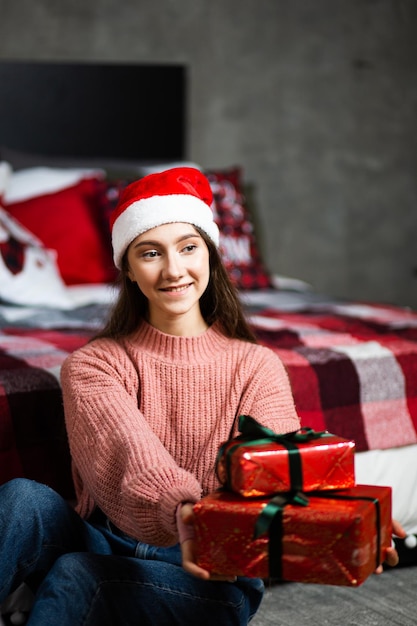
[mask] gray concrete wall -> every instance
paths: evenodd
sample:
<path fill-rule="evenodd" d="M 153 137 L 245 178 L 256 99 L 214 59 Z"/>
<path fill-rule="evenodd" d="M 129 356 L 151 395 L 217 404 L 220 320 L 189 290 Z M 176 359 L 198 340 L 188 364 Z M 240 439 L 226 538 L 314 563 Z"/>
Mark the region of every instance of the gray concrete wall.
<path fill-rule="evenodd" d="M 0 0 L 0 58 L 158 62 L 183 62 L 189 66 L 189 158 L 208 168 L 242 164 L 246 179 L 255 184 L 265 260 L 272 271 L 308 280 L 319 290 L 346 297 L 384 301 L 417 307 L 417 154 L 416 127 L 417 105 L 417 1 L 405 0 Z"/>

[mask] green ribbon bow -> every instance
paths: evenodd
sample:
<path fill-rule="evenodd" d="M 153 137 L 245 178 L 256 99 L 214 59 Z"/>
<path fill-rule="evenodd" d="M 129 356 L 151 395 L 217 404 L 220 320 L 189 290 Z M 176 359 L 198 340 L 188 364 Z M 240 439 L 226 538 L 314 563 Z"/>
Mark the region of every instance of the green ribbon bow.
<path fill-rule="evenodd" d="M 306 495 L 301 492 L 293 493 L 278 494 L 271 498 L 263 509 L 258 518 L 255 526 L 253 538 L 256 539 L 262 535 L 270 531 L 271 525 L 277 515 L 281 515 L 285 506 L 289 504 L 304 506 L 308 506 L 309 501 Z"/>
<path fill-rule="evenodd" d="M 297 444 L 331 435 L 326 431 L 322 431 L 318 432 L 309 427 L 303 427 L 295 431 L 284 434 L 277 434 L 269 428 L 263 426 L 252 417 L 248 415 L 240 415 L 238 424 L 241 435 L 237 436 L 232 440 L 235 445 L 230 445 L 230 441 L 224 443 L 219 450 L 217 461 L 224 455 L 225 448 L 228 447 L 225 455 L 226 471 L 226 487 L 231 489 L 231 463 L 233 454 L 236 449 L 241 446 L 259 446 L 273 442 L 277 442 L 287 449 L 288 454 L 290 485 L 290 491 L 295 492 L 302 491 L 303 484 L 302 460 Z"/>

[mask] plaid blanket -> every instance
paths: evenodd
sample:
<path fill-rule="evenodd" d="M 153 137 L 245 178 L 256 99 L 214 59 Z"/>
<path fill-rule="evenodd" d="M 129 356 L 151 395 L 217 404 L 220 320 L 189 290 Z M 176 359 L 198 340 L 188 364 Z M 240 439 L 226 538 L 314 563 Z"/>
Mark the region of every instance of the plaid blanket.
<path fill-rule="evenodd" d="M 266 307 L 258 296 L 255 304 L 246 304 L 250 321 L 261 343 L 269 346 L 281 357 L 288 371 L 298 412 L 304 425 L 320 430 L 326 429 L 333 433 L 355 440 L 358 451 L 407 445 L 417 442 L 417 314 L 397 308 L 361 304 L 321 303 L 311 299 L 294 307 L 283 306 L 278 296 L 276 306 L 269 299 Z M 32 317 L 19 326 L 4 322 L 0 337 L 0 483 L 16 476 L 26 476 L 50 485 L 65 497 L 73 495 L 59 378 L 60 367 L 66 355 L 87 342 L 94 329 L 89 311 L 87 324 L 73 312 L 70 322 L 54 313 L 52 325 L 37 317 Z"/>
<path fill-rule="evenodd" d="M 287 368 L 297 409 L 303 425 L 319 430 L 323 429 L 355 441 L 357 450 L 382 449 L 417 443 L 417 314 L 394 307 L 365 304 L 328 304 L 317 305 L 300 312 L 283 312 L 279 309 L 258 307 L 249 317 L 261 343 L 270 347 L 279 355 Z"/>
<path fill-rule="evenodd" d="M 65 430 L 61 392 L 59 382 L 59 375 L 61 364 L 67 355 L 87 341 L 90 332 L 29 329 L 4 329 L 0 334 L 0 484 L 12 478 L 25 476 L 49 485 L 67 498 L 72 498 L 73 492 L 68 445 Z"/>

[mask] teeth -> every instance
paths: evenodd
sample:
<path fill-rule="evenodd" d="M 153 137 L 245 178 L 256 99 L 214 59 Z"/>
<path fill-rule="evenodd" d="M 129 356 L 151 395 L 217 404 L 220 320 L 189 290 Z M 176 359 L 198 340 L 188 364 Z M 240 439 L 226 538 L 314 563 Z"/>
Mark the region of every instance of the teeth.
<path fill-rule="evenodd" d="M 186 285 L 181 287 L 177 287 L 169 288 L 165 289 L 165 291 L 177 292 L 182 291 L 188 288 L 188 285 Z"/>

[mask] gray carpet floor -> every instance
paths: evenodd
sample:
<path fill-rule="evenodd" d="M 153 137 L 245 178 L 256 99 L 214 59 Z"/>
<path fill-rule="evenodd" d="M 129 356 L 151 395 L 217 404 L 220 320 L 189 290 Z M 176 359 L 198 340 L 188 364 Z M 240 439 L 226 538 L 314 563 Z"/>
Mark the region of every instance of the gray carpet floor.
<path fill-rule="evenodd" d="M 392 568 L 379 575 L 372 575 L 360 587 L 355 588 L 295 583 L 278 583 L 270 585 L 267 589 L 259 611 L 252 621 L 250 626 L 402 626 L 417 626 L 417 566 Z"/>

